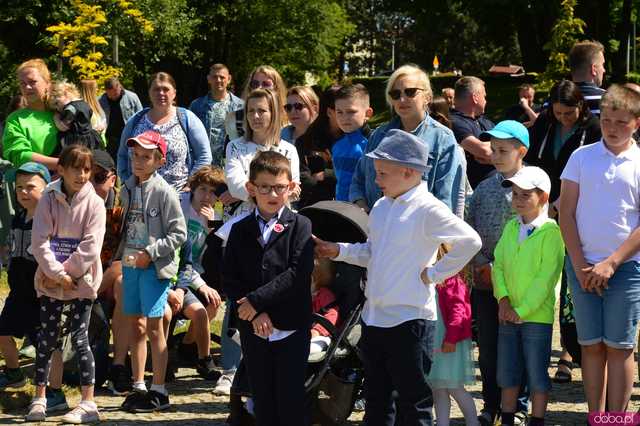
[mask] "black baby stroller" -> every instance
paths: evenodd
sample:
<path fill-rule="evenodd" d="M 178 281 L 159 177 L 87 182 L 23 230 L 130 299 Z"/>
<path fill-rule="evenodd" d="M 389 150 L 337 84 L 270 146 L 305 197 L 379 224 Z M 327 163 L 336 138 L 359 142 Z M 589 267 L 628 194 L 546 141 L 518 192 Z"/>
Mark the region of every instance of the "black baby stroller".
<path fill-rule="evenodd" d="M 340 315 L 339 321 L 335 327 L 321 315 L 314 314 L 313 321 L 323 326 L 330 333 L 331 343 L 325 351 L 310 358 L 305 386 L 306 400 L 312 412 L 312 424 L 333 425 L 345 424 L 351 412 L 362 385 L 363 369 L 360 354 L 357 346 L 360 336 L 359 320 L 364 298 L 362 288 L 365 278 L 365 269 L 355 266 L 336 262 L 336 279 L 331 288 L 335 295 Z M 299 211 L 311 220 L 314 235 L 326 241 L 365 242 L 367 238 L 368 215 L 355 205 L 336 201 L 322 201 Z M 230 399 L 230 409 L 231 413 L 227 422 L 232 425 L 254 425 L 254 419 L 244 408 L 243 397 L 251 397 L 246 370 L 241 362 L 234 378 Z"/>

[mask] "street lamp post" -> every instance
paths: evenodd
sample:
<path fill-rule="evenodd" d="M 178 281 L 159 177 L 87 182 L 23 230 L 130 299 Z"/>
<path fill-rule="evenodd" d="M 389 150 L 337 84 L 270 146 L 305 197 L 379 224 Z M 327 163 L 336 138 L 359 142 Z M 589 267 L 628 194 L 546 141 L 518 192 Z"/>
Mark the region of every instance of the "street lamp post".
<path fill-rule="evenodd" d="M 391 70 L 394 71 L 395 69 L 395 45 L 396 41 L 394 36 L 391 40 L 392 48 L 391 66 Z"/>

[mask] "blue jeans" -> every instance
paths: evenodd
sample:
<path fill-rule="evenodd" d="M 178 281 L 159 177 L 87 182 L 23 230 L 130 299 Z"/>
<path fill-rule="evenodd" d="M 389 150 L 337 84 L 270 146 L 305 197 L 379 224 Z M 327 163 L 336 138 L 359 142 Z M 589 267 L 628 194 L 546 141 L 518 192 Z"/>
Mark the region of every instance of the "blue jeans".
<path fill-rule="evenodd" d="M 233 306 L 233 302 L 227 300 L 221 333 L 221 366 L 224 371 L 233 371 L 237 370 L 242 354 L 240 345 L 229 336 L 229 327 L 230 317 L 232 309 L 236 309 Z"/>
<path fill-rule="evenodd" d="M 417 319 L 405 322 L 393 327 L 386 328 L 363 325 L 360 344 L 364 358 L 366 409 L 364 421 L 367 426 L 394 426 L 396 414 L 396 403 L 401 418 L 399 424 L 406 425 L 429 426 L 433 424 L 432 415 L 433 397 L 426 379 L 431 367 L 431 359 L 436 322 Z M 398 394 L 395 402 L 393 393 L 394 389 Z"/>
<path fill-rule="evenodd" d="M 604 290 L 602 296 L 595 293 L 585 291 L 581 288 L 570 260 L 567 255 L 565 265 L 566 276 L 572 292 L 578 337 L 578 342 L 582 345 L 592 345 L 603 341 L 607 346 L 618 349 L 634 349 L 636 342 L 637 323 L 640 318 L 640 262 L 630 261 L 620 265 L 608 282 L 608 288 Z"/>
<path fill-rule="evenodd" d="M 499 325 L 498 352 L 498 373 L 497 378 L 499 386 L 506 388 L 519 387 L 522 383 L 523 372 L 525 373 L 528 381 L 528 387 L 531 392 L 547 392 L 551 390 L 551 383 L 548 373 L 551 351 L 552 332 L 553 328 L 552 324 L 547 324 L 526 322 L 521 324 L 508 323 Z"/>
<path fill-rule="evenodd" d="M 484 404 L 483 410 L 488 412 L 495 416 L 500 412 L 501 400 L 501 392 L 497 382 L 498 346 L 498 303 L 491 291 L 474 289 L 472 293 L 472 307 L 478 330 L 477 339 L 479 354 L 479 365 L 482 381 L 482 393 Z M 526 385 L 526 377 L 523 373 L 521 390 L 518 399 L 517 412 L 528 412 L 528 405 L 529 394 Z"/>

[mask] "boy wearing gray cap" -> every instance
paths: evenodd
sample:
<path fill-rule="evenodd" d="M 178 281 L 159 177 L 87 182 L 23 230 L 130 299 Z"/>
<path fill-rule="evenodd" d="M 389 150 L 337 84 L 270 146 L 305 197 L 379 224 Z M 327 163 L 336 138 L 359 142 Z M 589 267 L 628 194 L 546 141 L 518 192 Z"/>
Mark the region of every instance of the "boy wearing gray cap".
<path fill-rule="evenodd" d="M 367 395 L 365 421 L 368 426 L 394 425 L 395 412 L 392 391 L 397 391 L 399 397 L 396 402 L 403 417 L 403 424 L 420 425 L 431 425 L 432 394 L 425 378 L 430 369 L 436 316 L 435 289 L 434 285 L 457 273 L 481 247 L 480 237 L 470 226 L 453 214 L 449 208 L 430 193 L 421 177 L 426 168 L 428 153 L 426 146 L 415 136 L 401 130 L 392 130 L 368 156 L 374 159 L 376 182 L 385 195 L 375 203 L 370 215 L 368 242 L 359 244 L 331 243 L 316 239 L 316 255 L 368 268 L 369 279 L 365 290 L 366 300 L 362 315 L 363 327 L 361 344 L 363 349 Z M 436 258 L 440 244 L 451 244 L 450 251 L 436 263 Z"/>

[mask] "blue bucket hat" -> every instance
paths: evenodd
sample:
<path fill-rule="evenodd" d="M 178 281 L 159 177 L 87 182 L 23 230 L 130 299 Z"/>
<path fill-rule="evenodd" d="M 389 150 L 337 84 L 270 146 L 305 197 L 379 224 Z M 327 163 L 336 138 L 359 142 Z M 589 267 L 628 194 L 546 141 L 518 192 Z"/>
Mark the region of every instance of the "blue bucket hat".
<path fill-rule="evenodd" d="M 11 170 L 5 175 L 6 180 L 10 182 L 15 182 L 17 174 L 20 173 L 32 174 L 39 175 L 48 185 L 51 181 L 51 177 L 49 172 L 47 168 L 43 165 L 39 163 L 33 162 L 28 162 L 23 164 L 19 167 L 17 169 Z"/>
<path fill-rule="evenodd" d="M 479 139 L 482 141 L 488 141 L 492 138 L 501 139 L 515 139 L 528 149 L 529 147 L 529 133 L 526 127 L 518 121 L 512 120 L 505 120 L 500 122 L 492 129 L 481 133 Z"/>
<path fill-rule="evenodd" d="M 389 130 L 386 135 L 375 150 L 366 154 L 368 158 L 392 161 L 401 165 L 423 172 L 427 170 L 428 152 L 426 144 L 420 139 L 414 135 L 399 129 Z"/>

